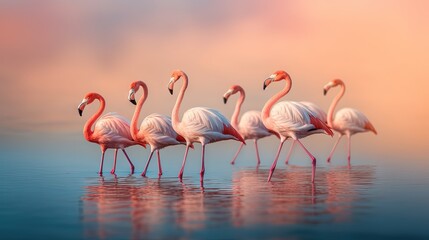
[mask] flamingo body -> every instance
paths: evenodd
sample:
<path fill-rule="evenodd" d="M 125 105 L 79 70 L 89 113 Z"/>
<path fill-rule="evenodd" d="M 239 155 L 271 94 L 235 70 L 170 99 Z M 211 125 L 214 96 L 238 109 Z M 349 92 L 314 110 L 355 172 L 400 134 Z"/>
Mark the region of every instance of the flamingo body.
<path fill-rule="evenodd" d="M 133 139 L 138 142 L 147 143 L 151 146 L 151 152 L 141 176 L 145 176 L 154 151 L 157 151 L 158 161 L 158 176 L 162 175 L 162 170 L 159 150 L 172 145 L 184 144 L 184 139 L 174 131 L 170 117 L 156 113 L 151 114 L 144 118 L 138 130 L 137 126 L 138 118 L 140 114 L 142 107 L 148 96 L 148 89 L 146 84 L 141 81 L 136 81 L 131 84 L 128 98 L 130 102 L 137 105 L 134 112 L 131 125 L 131 134 Z M 140 98 L 138 103 L 135 102 L 135 94 L 141 86 L 143 89 L 143 96 Z"/>
<path fill-rule="evenodd" d="M 196 107 L 188 110 L 184 113 L 181 122 L 179 118 L 179 111 L 188 83 L 188 77 L 182 70 L 177 70 L 172 73 L 168 86 L 170 93 L 173 94 L 174 83 L 182 77 L 183 77 L 183 84 L 172 111 L 172 123 L 174 130 L 182 136 L 186 141 L 186 148 L 181 169 L 178 178 L 182 180 L 183 173 L 189 148 L 195 142 L 200 142 L 202 145 L 202 152 L 200 178 L 201 186 L 203 186 L 203 181 L 205 170 L 204 160 L 205 154 L 205 146 L 206 144 L 224 140 L 232 139 L 244 142 L 243 138 L 234 128 L 224 116 L 216 110 L 202 107 Z"/>
<path fill-rule="evenodd" d="M 377 134 L 377 131 L 368 119 L 363 113 L 358 110 L 351 108 L 344 108 L 340 110 L 334 115 L 334 111 L 338 103 L 343 96 L 345 92 L 345 85 L 343 81 L 339 79 L 335 79 L 324 86 L 324 95 L 333 87 L 341 86 L 341 90 L 338 94 L 334 99 L 331 104 L 328 111 L 327 118 L 328 124 L 331 128 L 340 133 L 340 135 L 338 139 L 335 143 L 327 159 L 329 163 L 337 146 L 342 137 L 342 136 L 346 135 L 348 139 L 348 162 L 350 165 L 351 155 L 351 136 L 357 133 L 371 131 L 375 134 Z"/>
<path fill-rule="evenodd" d="M 91 142 L 99 144 L 102 152 L 102 155 L 100 165 L 99 174 L 102 175 L 105 151 L 110 148 L 115 149 L 114 160 L 114 164 L 111 173 L 114 174 L 116 169 L 117 151 L 121 149 L 129 162 L 132 174 L 134 171 L 134 167 L 125 150 L 127 147 L 139 144 L 145 147 L 145 143 L 138 143 L 133 140 L 130 131 L 130 123 L 126 118 L 116 113 L 108 113 L 100 118 L 96 123 L 96 121 L 101 115 L 105 108 L 105 100 L 100 94 L 94 93 L 88 93 L 78 107 L 79 113 L 82 117 L 82 113 L 86 105 L 90 104 L 96 99 L 100 101 L 100 106 L 98 110 L 86 123 L 83 131 L 85 139 Z M 94 130 L 91 129 L 94 124 Z"/>
<path fill-rule="evenodd" d="M 249 111 L 244 113 L 241 118 L 239 123 L 239 127 L 238 129 L 244 140 L 253 139 L 258 139 L 266 137 L 271 135 L 271 134 L 265 126 L 262 121 L 261 117 L 261 113 L 262 112 L 253 110 L 254 111 Z"/>
<path fill-rule="evenodd" d="M 240 120 L 238 120 L 241 108 L 242 105 L 245 99 L 245 91 L 240 85 L 234 85 L 230 87 L 223 97 L 224 99 L 224 103 L 226 104 L 230 96 L 239 92 L 240 95 L 236 103 L 235 109 L 233 114 L 231 118 L 231 123 L 233 127 L 237 129 L 244 140 L 253 139 L 255 147 L 257 159 L 257 164 L 260 165 L 260 160 L 258 147 L 257 143 L 258 139 L 266 137 L 272 134 L 264 125 L 261 116 L 261 112 L 257 111 L 251 111 L 245 112 L 242 116 Z M 235 160 L 236 160 L 244 144 L 243 142 L 238 149 L 236 153 L 231 162 L 231 164 L 235 164 Z"/>
<path fill-rule="evenodd" d="M 316 159 L 304 146 L 299 139 L 315 133 L 325 133 L 332 136 L 333 134 L 329 127 L 320 119 L 314 116 L 306 106 L 299 102 L 287 101 L 280 102 L 276 104 L 276 102 L 290 91 L 292 82 L 289 75 L 284 71 L 277 71 L 264 81 L 263 89 L 274 82 L 285 80 L 286 84 L 282 91 L 281 91 L 269 99 L 264 106 L 262 113 L 262 119 L 264 124 L 268 129 L 277 133 L 280 137 L 280 144 L 276 156 L 270 169 L 268 181 L 270 181 L 276 167 L 277 161 L 281 151 L 284 142 L 287 138 L 291 138 L 295 141 L 299 143 L 304 150 L 312 160 L 312 181 L 314 183 L 316 163 Z"/>
<path fill-rule="evenodd" d="M 371 131 L 377 134 L 375 129 L 369 121 L 368 119 L 363 113 L 356 109 L 350 108 L 343 108 L 338 111 L 335 115 L 332 128 L 338 132 L 342 135 L 346 135 L 348 134 L 352 135 L 363 132 Z"/>

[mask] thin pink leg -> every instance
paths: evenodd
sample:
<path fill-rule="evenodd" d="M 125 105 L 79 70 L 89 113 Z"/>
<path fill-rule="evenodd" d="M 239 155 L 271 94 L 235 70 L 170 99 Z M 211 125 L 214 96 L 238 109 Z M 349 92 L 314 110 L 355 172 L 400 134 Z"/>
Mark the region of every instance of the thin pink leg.
<path fill-rule="evenodd" d="M 187 144 L 183 160 L 181 169 L 179 173 L 178 177 L 180 180 L 181 182 L 182 180 L 184 169 L 186 162 L 188 151 L 190 146 L 188 145 Z"/>
<path fill-rule="evenodd" d="M 312 160 L 312 182 L 313 184 L 315 179 L 316 163 L 316 159 L 305 147 L 297 138 L 296 142 L 297 141 L 308 155 Z"/>
<path fill-rule="evenodd" d="M 241 150 L 244 145 L 244 143 L 241 143 L 241 144 L 238 149 L 236 153 L 231 162 L 232 165 L 236 164 L 235 163 L 235 161 L 239 154 Z"/>
<path fill-rule="evenodd" d="M 201 166 L 200 176 L 200 180 L 202 183 L 204 179 L 205 167 L 204 161 L 205 153 L 205 144 L 202 144 L 202 151 Z"/>
<path fill-rule="evenodd" d="M 150 155 L 149 156 L 148 160 L 145 166 L 144 170 L 141 175 L 141 176 L 145 177 L 146 175 L 147 169 L 149 165 L 151 159 L 154 152 L 155 151 L 151 151 Z"/>
<path fill-rule="evenodd" d="M 330 161 L 337 146 L 343 135 L 340 135 L 336 142 L 335 143 L 327 159 L 327 162 L 331 162 Z"/>
<path fill-rule="evenodd" d="M 162 170 L 160 158 L 160 153 L 158 149 L 157 151 L 158 165 L 159 171 L 158 175 L 161 176 L 162 174 Z"/>
<path fill-rule="evenodd" d="M 126 149 L 122 149 L 122 150 L 128 161 L 130 165 L 131 174 L 133 174 L 135 169 L 135 167 L 131 161 L 128 155 L 125 150 Z"/>
<path fill-rule="evenodd" d="M 258 148 L 257 139 L 255 139 L 254 142 L 255 147 L 256 151 L 257 161 L 257 165 L 259 165 L 261 161 L 260 160 L 259 152 Z"/>
<path fill-rule="evenodd" d="M 351 154 L 351 136 L 349 135 L 347 136 L 348 140 L 348 163 L 350 166 Z"/>
<path fill-rule="evenodd" d="M 105 150 L 102 150 L 102 155 L 100 165 L 99 171 L 99 175 L 102 176 L 103 168 L 104 158 L 105 154 Z"/>
<path fill-rule="evenodd" d="M 270 182 L 274 171 L 276 167 L 277 162 L 282 148 L 284 141 L 281 141 L 276 155 L 275 160 L 274 160 L 270 169 L 269 175 L 268 178 L 268 180 L 266 181 Z"/>
<path fill-rule="evenodd" d="M 113 167 L 110 173 L 113 174 L 115 174 L 117 159 L 117 155 L 118 149 L 115 149 L 114 156 L 114 162 Z"/>
<path fill-rule="evenodd" d="M 293 140 L 291 145 L 287 156 L 285 162 L 285 164 L 288 164 L 290 158 L 295 144 L 296 142 L 297 141 Z"/>

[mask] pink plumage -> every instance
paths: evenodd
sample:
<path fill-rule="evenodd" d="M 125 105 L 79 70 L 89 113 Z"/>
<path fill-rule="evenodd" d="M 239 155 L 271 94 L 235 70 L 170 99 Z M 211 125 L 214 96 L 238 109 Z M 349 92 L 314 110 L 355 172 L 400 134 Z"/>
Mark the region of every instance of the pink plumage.
<path fill-rule="evenodd" d="M 158 176 L 162 175 L 162 170 L 159 150 L 166 147 L 181 144 L 185 144 L 184 138 L 177 134 L 173 129 L 170 117 L 155 113 L 148 115 L 142 122 L 140 128 L 137 127 L 138 120 L 142 107 L 148 96 L 148 89 L 146 84 L 141 81 L 136 81 L 131 84 L 128 98 L 130 102 L 137 105 L 134 112 L 131 124 L 131 135 L 134 140 L 141 143 L 148 143 L 151 147 L 151 151 L 143 172 L 141 175 L 146 176 L 147 169 L 153 154 L 156 150 L 158 159 Z M 135 101 L 135 95 L 141 86 L 143 89 L 143 96 L 139 100 L 137 104 Z"/>
<path fill-rule="evenodd" d="M 121 149 L 129 162 L 132 174 L 134 171 L 134 167 L 125 150 L 127 147 L 138 144 L 145 146 L 144 143 L 138 143 L 133 140 L 130 131 L 130 123 L 126 118 L 116 113 L 109 113 L 103 116 L 96 122 L 103 112 L 105 108 L 105 100 L 99 93 L 88 93 L 81 102 L 78 107 L 79 114 L 82 116 L 82 112 L 87 105 L 92 103 L 96 99 L 100 101 L 100 106 L 98 110 L 86 123 L 83 130 L 83 133 L 86 140 L 99 144 L 102 152 L 102 155 L 100 165 L 99 174 L 102 175 L 105 151 L 110 148 L 115 149 L 114 160 L 114 164 L 111 173 L 114 174 L 116 169 L 117 149 Z M 94 130 L 91 129 L 95 122 Z"/>
<path fill-rule="evenodd" d="M 181 78 L 183 79 L 183 84 L 175 104 L 172 111 L 172 124 L 175 131 L 186 139 L 186 149 L 181 169 L 178 177 L 182 179 L 188 151 L 193 142 L 198 142 L 202 144 L 202 148 L 201 169 L 200 174 L 202 183 L 204 176 L 205 168 L 204 164 L 205 146 L 206 144 L 224 140 L 231 139 L 244 142 L 242 136 L 238 133 L 224 116 L 216 110 L 203 107 L 196 107 L 188 110 L 184 113 L 181 122 L 179 118 L 179 111 L 188 83 L 188 77 L 182 70 L 177 70 L 172 73 L 168 87 L 171 94 L 173 94 L 174 83 Z"/>
<path fill-rule="evenodd" d="M 264 125 L 261 118 L 261 113 L 258 111 L 249 111 L 244 113 L 239 122 L 238 118 L 240 114 L 241 107 L 245 99 L 245 91 L 241 86 L 237 85 L 233 85 L 224 95 L 224 103 L 226 103 L 230 96 L 237 93 L 240 93 L 239 99 L 237 101 L 234 112 L 231 118 L 231 125 L 240 133 L 244 140 L 253 139 L 256 151 L 257 160 L 257 164 L 260 164 L 260 160 L 258 147 L 257 143 L 258 139 L 266 137 L 272 135 L 269 131 Z M 245 143 L 241 143 L 236 153 L 231 162 L 231 164 L 234 164 L 237 157 Z"/>
<path fill-rule="evenodd" d="M 269 129 L 278 133 L 280 137 L 280 144 L 277 153 L 270 170 L 268 181 L 270 181 L 275 169 L 279 155 L 281 151 L 284 142 L 287 138 L 291 138 L 295 141 L 299 143 L 304 150 L 312 160 L 313 169 L 312 170 L 312 181 L 314 183 L 316 163 L 316 159 L 304 146 L 299 139 L 315 133 L 325 133 L 329 135 L 333 134 L 329 127 L 320 119 L 316 118 L 306 106 L 298 102 L 286 101 L 276 103 L 280 98 L 284 96 L 290 91 L 292 82 L 289 75 L 284 71 L 277 71 L 264 81 L 264 89 L 273 82 L 285 80 L 286 84 L 282 91 L 279 92 L 267 101 L 262 111 L 262 119 L 265 126 Z"/>
<path fill-rule="evenodd" d="M 358 110 L 351 108 L 345 108 L 338 110 L 334 118 L 334 112 L 335 108 L 339 101 L 345 93 L 345 85 L 343 81 L 339 79 L 335 79 L 324 86 L 324 95 L 333 87 L 340 86 L 341 90 L 332 102 L 328 111 L 327 120 L 329 126 L 336 131 L 340 133 L 339 137 L 335 143 L 327 159 L 329 163 L 335 150 L 342 136 L 346 135 L 348 139 L 348 162 L 350 165 L 351 155 L 351 136 L 357 133 L 371 131 L 375 134 L 377 134 L 377 131 L 368 119 L 363 113 Z"/>

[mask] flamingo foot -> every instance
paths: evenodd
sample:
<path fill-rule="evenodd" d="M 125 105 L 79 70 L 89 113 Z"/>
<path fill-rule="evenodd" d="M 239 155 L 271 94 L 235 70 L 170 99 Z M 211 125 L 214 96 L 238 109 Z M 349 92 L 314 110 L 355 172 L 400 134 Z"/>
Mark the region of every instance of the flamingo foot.
<path fill-rule="evenodd" d="M 110 172 L 111 174 L 115 174 L 115 169 L 112 169 Z"/>
<path fill-rule="evenodd" d="M 327 158 L 327 162 L 330 163 L 331 159 L 332 158 Z"/>
<path fill-rule="evenodd" d="M 146 171 L 143 171 L 141 175 L 142 177 L 146 177 Z"/>
<path fill-rule="evenodd" d="M 134 174 L 135 168 L 133 164 L 130 168 L 131 174 Z"/>
<path fill-rule="evenodd" d="M 178 177 L 180 181 L 181 182 L 182 182 L 183 176 L 183 172 L 180 172 L 178 176 Z"/>
<path fill-rule="evenodd" d="M 234 159 L 233 162 L 232 160 L 230 164 L 232 165 L 236 164 L 235 163 Z"/>
<path fill-rule="evenodd" d="M 158 174 L 158 176 L 163 176 L 161 175 L 163 174 L 161 170 Z"/>

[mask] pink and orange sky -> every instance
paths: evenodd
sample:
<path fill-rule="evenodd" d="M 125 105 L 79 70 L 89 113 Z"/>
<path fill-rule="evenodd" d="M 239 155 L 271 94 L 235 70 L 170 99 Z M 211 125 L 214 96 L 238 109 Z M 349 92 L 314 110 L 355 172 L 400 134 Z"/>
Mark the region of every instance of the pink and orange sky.
<path fill-rule="evenodd" d="M 129 85 L 133 80 L 144 80 L 148 85 L 150 94 L 142 114 L 155 112 L 170 114 L 176 96 L 169 96 L 167 84 L 172 70 L 179 68 L 188 73 L 190 84 L 181 111 L 194 106 L 206 106 L 216 108 L 229 117 L 233 110 L 232 104 L 222 105 L 222 94 L 233 84 L 241 84 L 248 94 L 243 110 L 261 109 L 266 100 L 281 88 L 280 84 L 262 92 L 262 81 L 275 70 L 284 69 L 292 76 L 293 90 L 284 100 L 313 101 L 327 110 L 336 90 L 324 97 L 322 93 L 323 85 L 334 78 L 341 78 L 347 83 L 347 92 L 340 105 L 358 108 L 366 114 L 380 133 L 377 137 L 367 134 L 356 141 L 374 148 L 382 147 L 387 150 L 395 146 L 420 153 L 427 147 L 428 92 L 429 60 L 429 3 L 425 1 L 185 1 L 155 1 L 28 1 L 1 1 L 0 8 L 0 133 L 9 135 L 26 132 L 41 133 L 45 132 L 80 133 L 86 120 L 98 106 L 89 106 L 81 119 L 77 113 L 77 106 L 87 92 L 94 91 L 103 95 L 107 102 L 107 111 L 115 111 L 131 118 L 134 107 L 127 100 Z"/>

